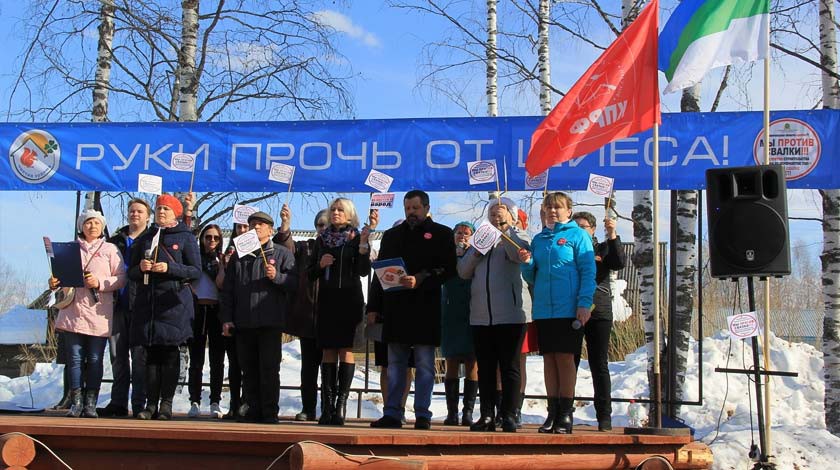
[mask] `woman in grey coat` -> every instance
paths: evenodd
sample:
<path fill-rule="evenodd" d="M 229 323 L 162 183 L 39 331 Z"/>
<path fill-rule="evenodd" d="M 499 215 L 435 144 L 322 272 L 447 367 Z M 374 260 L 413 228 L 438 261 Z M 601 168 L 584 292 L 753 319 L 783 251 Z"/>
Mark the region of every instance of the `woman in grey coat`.
<path fill-rule="evenodd" d="M 519 357 L 525 331 L 525 325 L 530 319 L 530 297 L 520 273 L 518 249 L 530 247 L 530 239 L 525 232 L 515 228 L 517 209 L 514 203 L 506 198 L 490 202 L 488 220 L 511 240 L 501 238 L 484 256 L 473 245 L 459 261 L 457 266 L 459 277 L 473 280 L 471 287 L 470 318 L 478 367 L 481 418 L 470 427 L 471 431 L 495 431 L 496 375 L 497 368 L 501 371 L 502 393 L 500 413 L 502 417 L 502 430 L 506 432 L 516 432 L 514 413 L 520 391 L 520 362 Z"/>

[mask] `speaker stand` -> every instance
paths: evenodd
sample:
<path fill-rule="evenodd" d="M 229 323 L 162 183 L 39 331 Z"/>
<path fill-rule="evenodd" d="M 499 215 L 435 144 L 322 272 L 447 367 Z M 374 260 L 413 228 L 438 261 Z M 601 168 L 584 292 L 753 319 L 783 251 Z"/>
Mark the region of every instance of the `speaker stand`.
<path fill-rule="evenodd" d="M 775 463 L 771 462 L 767 452 L 766 438 L 764 422 L 764 412 L 761 376 L 776 376 L 797 377 L 798 373 L 793 372 L 773 371 L 764 371 L 760 370 L 759 345 L 758 336 L 751 337 L 752 344 L 753 368 L 748 370 L 742 369 L 714 368 L 716 372 L 745 374 L 752 375 L 755 386 L 755 391 L 757 410 L 757 416 L 759 432 L 759 448 L 756 456 L 757 460 L 752 470 L 776 469 Z M 746 276 L 747 284 L 749 311 L 756 312 L 754 281 L 753 276 Z M 751 450 L 750 457 L 753 457 L 753 450 Z M 738 277 L 732 280 L 738 282 Z M 766 330 L 764 333 L 769 334 Z"/>

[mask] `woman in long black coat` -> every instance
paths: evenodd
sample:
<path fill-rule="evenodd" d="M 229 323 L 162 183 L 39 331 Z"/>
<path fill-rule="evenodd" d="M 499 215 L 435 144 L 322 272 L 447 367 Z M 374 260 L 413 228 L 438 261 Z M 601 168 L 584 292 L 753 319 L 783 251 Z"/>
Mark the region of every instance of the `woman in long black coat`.
<path fill-rule="evenodd" d="M 148 420 L 152 418 L 166 420 L 171 419 L 173 398 L 176 390 L 179 373 L 179 347 L 192 337 L 191 323 L 194 313 L 193 297 L 189 283 L 198 279 L 201 274 L 201 258 L 197 241 L 187 226 L 179 220 L 183 212 L 183 207 L 178 199 L 170 195 L 161 195 L 156 202 L 154 227 L 136 241 L 133 248 L 128 278 L 137 283 L 137 294 L 131 329 L 131 346 L 144 346 L 147 358 L 146 375 L 147 399 L 146 408 L 137 415 L 138 419 Z M 153 242 L 159 231 L 157 247 L 153 249 Z"/>

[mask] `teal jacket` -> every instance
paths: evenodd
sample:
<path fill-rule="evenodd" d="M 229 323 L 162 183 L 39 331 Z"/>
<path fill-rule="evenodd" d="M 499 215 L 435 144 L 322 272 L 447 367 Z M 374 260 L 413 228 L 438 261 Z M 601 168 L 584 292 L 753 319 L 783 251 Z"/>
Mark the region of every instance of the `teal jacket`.
<path fill-rule="evenodd" d="M 552 230 L 546 228 L 534 237 L 531 243 L 532 256 L 530 262 L 521 264 L 522 275 L 526 282 L 534 287 L 532 320 L 539 320 L 559 318 L 574 318 L 578 307 L 591 308 L 596 287 L 595 277 L 596 269 L 592 240 L 591 236 L 577 225 L 575 221 L 570 221 L 564 224 L 557 223 Z"/>

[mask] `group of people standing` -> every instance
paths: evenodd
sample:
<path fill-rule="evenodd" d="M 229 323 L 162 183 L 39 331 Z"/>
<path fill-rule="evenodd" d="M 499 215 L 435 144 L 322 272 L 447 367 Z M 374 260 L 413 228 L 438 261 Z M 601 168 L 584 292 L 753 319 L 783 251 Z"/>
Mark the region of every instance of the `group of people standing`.
<path fill-rule="evenodd" d="M 384 415 L 372 427 L 397 428 L 404 424 L 405 390 L 415 368 L 415 429 L 430 429 L 436 348 L 440 346 L 446 360 L 447 425 L 469 425 L 472 431 L 515 431 L 521 424 L 525 354 L 538 349 L 544 360 L 549 416 L 539 432 L 571 433 L 575 377 L 585 336 L 593 373 L 599 429 L 610 429 L 610 385 L 606 359 L 611 325 L 609 271 L 623 267 L 624 259 L 613 219 L 605 219 L 607 242 L 595 241 L 595 218 L 589 213 L 572 214 L 572 200 L 563 193 L 547 194 L 541 208 L 543 230 L 531 239 L 525 231 L 528 218 L 507 197 L 490 201 L 488 219 L 504 236 L 484 254 L 469 244 L 475 226 L 463 221 L 452 229 L 432 221 L 428 193 L 414 189 L 403 197 L 405 220 L 383 233 L 377 259 L 401 258 L 408 274 L 400 279 L 400 289 L 385 289 L 374 275 L 365 302 L 361 279 L 371 274 L 370 236 L 379 223 L 375 209 L 363 226 L 351 200 L 339 197 L 315 216 L 316 239 L 295 242 L 290 235 L 291 211 L 284 204 L 278 231 L 271 216 L 261 211 L 250 215 L 247 225 L 235 226 L 227 251 L 222 251 L 222 230 L 216 225 L 206 225 L 196 239 L 181 216 L 189 217 L 178 198 L 165 194 L 157 198 L 152 228 L 147 228 L 152 208 L 138 198 L 128 205 L 129 224 L 106 242 L 102 236 L 106 221 L 98 211 L 84 211 L 77 224 L 85 274 L 85 289 L 76 289 L 73 303 L 61 310 L 55 326 L 63 335 L 71 416 L 127 416 L 129 406 L 138 419 L 170 419 L 180 368 L 180 348 L 190 344 L 189 392 L 192 418 L 200 413 L 205 347 L 209 343 L 211 416 L 219 418 L 225 353 L 228 357 L 231 397 L 229 417 L 249 422 L 277 423 L 282 332 L 301 339 L 301 392 L 303 408 L 295 420 L 315 421 L 319 370 L 321 379 L 320 425 L 343 425 L 354 372 L 353 341 L 359 322 L 382 323 L 382 340 Z M 114 379 L 111 401 L 105 408 L 96 409 L 105 344 L 110 340 Z M 233 248 L 232 237 L 250 229 L 256 232 L 261 249 L 239 254 Z M 462 418 L 458 420 L 459 366 L 463 362 L 465 375 Z M 472 420 L 477 391 L 480 397 L 480 418 Z M 50 278 L 50 288 L 61 287 L 57 279 Z M 127 383 L 133 384 L 130 404 Z"/>

